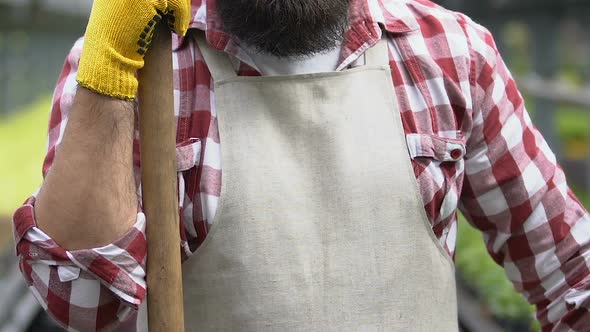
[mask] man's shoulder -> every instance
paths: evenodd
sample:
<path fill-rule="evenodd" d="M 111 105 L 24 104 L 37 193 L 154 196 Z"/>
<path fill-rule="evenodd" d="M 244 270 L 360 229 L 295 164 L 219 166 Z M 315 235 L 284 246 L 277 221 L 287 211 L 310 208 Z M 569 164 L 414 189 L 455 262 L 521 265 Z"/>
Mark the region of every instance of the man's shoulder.
<path fill-rule="evenodd" d="M 68 66 L 69 70 L 76 71 L 78 67 L 78 65 L 81 55 L 84 43 L 84 36 L 80 36 L 74 43 L 68 53 L 65 61 L 65 65 Z"/>
<path fill-rule="evenodd" d="M 429 23 L 438 25 L 442 28 L 455 25 L 468 26 L 472 28 L 485 30 L 486 29 L 473 20 L 466 14 L 448 9 L 438 4 L 428 0 L 400 0 L 404 2 L 417 21 L 423 26 L 427 26 Z M 385 0 L 390 2 L 401 1 L 399 0 Z"/>
<path fill-rule="evenodd" d="M 491 32 L 483 26 L 464 13 L 453 11 L 431 1 L 425 0 L 384 0 L 388 2 L 400 1 L 404 2 L 417 28 L 420 32 L 423 38 L 428 39 L 429 43 L 435 44 L 441 42 L 448 43 L 448 46 L 454 49 L 463 49 L 474 54 L 489 55 L 495 53 L 496 47 Z"/>

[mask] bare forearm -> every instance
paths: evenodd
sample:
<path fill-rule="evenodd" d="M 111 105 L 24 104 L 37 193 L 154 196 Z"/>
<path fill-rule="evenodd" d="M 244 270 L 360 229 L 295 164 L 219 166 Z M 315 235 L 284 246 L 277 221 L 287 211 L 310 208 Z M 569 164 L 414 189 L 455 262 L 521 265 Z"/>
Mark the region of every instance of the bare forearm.
<path fill-rule="evenodd" d="M 114 241 L 124 234 L 135 223 L 137 208 L 137 201 L 133 171 L 133 138 L 134 118 L 133 103 L 99 95 L 83 88 L 79 88 L 72 107 L 63 139 L 57 151 L 55 159 L 39 194 L 35 207 L 35 212 L 38 226 L 64 248 L 72 250 L 102 246 Z"/>

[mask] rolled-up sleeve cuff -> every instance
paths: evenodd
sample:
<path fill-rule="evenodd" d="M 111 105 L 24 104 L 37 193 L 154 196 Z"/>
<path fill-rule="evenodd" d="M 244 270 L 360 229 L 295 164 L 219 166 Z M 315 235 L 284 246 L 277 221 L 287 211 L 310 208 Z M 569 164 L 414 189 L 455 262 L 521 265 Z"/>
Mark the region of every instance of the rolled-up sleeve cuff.
<path fill-rule="evenodd" d="M 584 308 L 590 312 L 590 275 L 588 275 L 578 283 L 565 293 L 565 301 L 569 309 L 579 309 Z"/>
<path fill-rule="evenodd" d="M 94 277 L 123 301 L 135 308 L 139 307 L 146 295 L 145 267 L 147 248 L 145 233 L 146 223 L 144 214 L 139 211 L 135 224 L 124 236 L 111 244 L 98 248 L 70 251 L 66 250 L 58 245 L 50 237 L 37 227 L 34 212 L 35 197 L 31 197 L 15 213 L 13 218 L 16 253 L 20 256 L 23 273 L 30 286 L 34 286 L 30 273 L 32 266 L 36 264 L 55 266 L 62 282 L 77 278 L 81 269 Z"/>

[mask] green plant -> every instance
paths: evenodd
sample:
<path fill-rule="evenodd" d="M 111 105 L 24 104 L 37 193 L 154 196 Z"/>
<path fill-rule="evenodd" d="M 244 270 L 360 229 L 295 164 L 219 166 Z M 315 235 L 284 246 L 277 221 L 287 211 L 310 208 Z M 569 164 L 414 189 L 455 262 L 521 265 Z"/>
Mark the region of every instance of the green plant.
<path fill-rule="evenodd" d="M 480 297 L 481 301 L 491 312 L 496 317 L 505 320 L 524 321 L 528 321 L 532 322 L 533 318 L 532 314 L 533 308 L 526 302 L 522 296 L 515 292 L 513 286 L 509 281 L 506 276 L 503 269 L 494 262 L 489 256 L 485 247 L 481 233 L 469 225 L 461 215 L 459 223 L 459 233 L 457 239 L 457 245 L 455 262 L 458 270 L 462 277 L 467 283 L 469 287 L 473 288 Z"/>
<path fill-rule="evenodd" d="M 15 112 L 15 116 L 0 119 L 0 154 L 2 158 L 0 164 L 0 215 L 9 215 L 41 184 L 41 168 L 45 151 L 45 146 L 47 130 L 48 112 L 50 105 L 50 97 L 44 97 L 19 111 Z"/>

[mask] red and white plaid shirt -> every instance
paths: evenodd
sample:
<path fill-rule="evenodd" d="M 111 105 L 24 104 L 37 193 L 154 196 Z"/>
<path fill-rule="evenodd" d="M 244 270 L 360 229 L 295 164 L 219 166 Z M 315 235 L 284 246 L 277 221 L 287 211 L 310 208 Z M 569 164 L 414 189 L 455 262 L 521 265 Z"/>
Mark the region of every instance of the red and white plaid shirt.
<path fill-rule="evenodd" d="M 483 232 L 485 242 L 493 259 L 504 267 L 509 278 L 530 302 L 537 305 L 537 315 L 544 329 L 587 331 L 590 323 L 590 216 L 568 188 L 564 175 L 546 142 L 531 122 L 518 89 L 496 48 L 491 34 L 464 15 L 446 10 L 425 0 L 352 0 L 349 31 L 340 55 L 338 70 L 351 67 L 367 49 L 379 40 L 384 28 L 389 44 L 391 70 L 407 140 L 408 150 L 427 214 L 434 233 L 449 255 L 454 256 L 458 207 L 475 227 Z M 73 251 L 64 250 L 35 226 L 34 195 L 14 214 L 15 234 L 21 269 L 31 289 L 47 311 L 67 329 L 85 331 L 109 329 L 123 322 L 130 326 L 137 308 L 146 295 L 145 271 L 146 249 L 144 215 L 139 212 L 136 225 L 123 238 L 102 248 Z M 175 39 L 174 71 L 179 183 L 179 211 L 182 225 L 181 244 L 184 259 L 189 258 L 206 237 L 215 213 L 221 184 L 220 145 L 210 73 L 194 41 L 190 38 Z M 43 169 L 44 176 L 50 168 L 64 130 L 77 86 L 75 79 L 82 46 L 81 39 L 74 46 L 67 59 L 55 91 L 49 125 L 48 150 Z M 255 65 L 241 47 L 222 31 L 220 21 L 214 12 L 215 0 L 193 0 L 192 28 L 206 31 L 210 45 L 239 59 L 239 75 L 259 75 Z M 136 151 L 136 175 L 139 169 L 139 157 Z"/>

